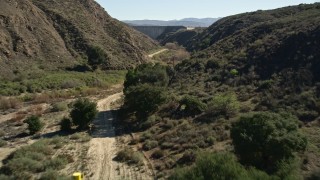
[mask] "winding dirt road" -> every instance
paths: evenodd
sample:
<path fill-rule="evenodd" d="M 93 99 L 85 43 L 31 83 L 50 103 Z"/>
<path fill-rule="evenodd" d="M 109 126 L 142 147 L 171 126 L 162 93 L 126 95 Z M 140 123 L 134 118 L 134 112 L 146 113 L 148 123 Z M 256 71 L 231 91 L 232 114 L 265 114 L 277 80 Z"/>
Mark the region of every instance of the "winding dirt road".
<path fill-rule="evenodd" d="M 152 54 L 149 54 L 148 57 L 151 58 L 156 55 L 162 53 L 166 51 L 168 51 L 168 49 L 162 49 Z"/>
<path fill-rule="evenodd" d="M 147 164 L 141 167 L 128 166 L 127 164 L 117 162 L 113 160 L 118 152 L 124 144 L 121 144 L 118 140 L 119 137 L 116 137 L 115 130 L 113 124 L 114 118 L 111 107 L 111 103 L 121 98 L 124 93 L 117 93 L 99 101 L 98 104 L 98 109 L 100 112 L 97 117 L 94 121 L 95 129 L 93 133 L 93 137 L 91 141 L 87 156 L 88 160 L 88 165 L 87 163 L 88 170 L 85 175 L 87 179 L 98 180 L 124 180 L 122 179 L 131 180 L 144 180 L 153 179 L 151 170 L 148 168 Z"/>

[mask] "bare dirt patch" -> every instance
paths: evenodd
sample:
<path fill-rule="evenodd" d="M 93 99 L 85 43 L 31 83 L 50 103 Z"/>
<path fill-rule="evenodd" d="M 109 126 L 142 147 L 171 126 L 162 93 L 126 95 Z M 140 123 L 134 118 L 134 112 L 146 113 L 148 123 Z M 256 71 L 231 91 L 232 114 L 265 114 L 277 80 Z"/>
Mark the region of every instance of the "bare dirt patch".
<path fill-rule="evenodd" d="M 86 176 L 90 179 L 104 180 L 111 179 L 109 180 L 126 179 L 152 179 L 152 172 L 147 165 L 145 161 L 142 166 L 130 166 L 126 164 L 115 161 L 116 154 L 126 145 L 125 142 L 126 137 L 116 137 L 115 130 L 113 123 L 115 119 L 112 112 L 111 104 L 121 98 L 124 93 L 117 93 L 99 101 L 98 102 L 98 108 L 100 112 L 98 116 L 93 123 L 95 128 L 92 134 L 93 138 L 90 142 L 87 157 L 88 162 L 87 165 L 87 171 L 85 172 Z"/>

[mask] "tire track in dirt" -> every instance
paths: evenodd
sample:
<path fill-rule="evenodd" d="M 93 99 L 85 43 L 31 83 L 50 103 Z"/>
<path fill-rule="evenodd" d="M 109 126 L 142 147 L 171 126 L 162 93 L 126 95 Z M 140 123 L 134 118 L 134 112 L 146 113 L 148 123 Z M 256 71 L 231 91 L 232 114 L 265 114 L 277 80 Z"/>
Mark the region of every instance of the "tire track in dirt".
<path fill-rule="evenodd" d="M 95 127 L 92 135 L 93 137 L 89 144 L 89 148 L 87 156 L 88 162 L 87 167 L 88 171 L 84 173 L 87 179 L 98 180 L 118 180 L 122 179 L 131 180 L 144 180 L 153 179 L 152 174 L 147 165 L 139 168 L 144 170 L 143 171 L 137 170 L 135 166 L 129 166 L 124 163 L 120 163 L 113 160 L 120 149 L 125 145 L 118 141 L 115 133 L 115 129 L 113 125 L 114 118 L 111 107 L 111 103 L 121 98 L 124 93 L 117 93 L 99 101 L 97 105 L 99 112 L 98 116 L 93 123 Z"/>

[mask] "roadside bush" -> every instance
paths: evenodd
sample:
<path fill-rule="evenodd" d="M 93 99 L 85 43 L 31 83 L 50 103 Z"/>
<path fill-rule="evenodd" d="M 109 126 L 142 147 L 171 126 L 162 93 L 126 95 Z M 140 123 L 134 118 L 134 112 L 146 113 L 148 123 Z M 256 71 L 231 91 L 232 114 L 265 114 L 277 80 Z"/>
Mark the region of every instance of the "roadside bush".
<path fill-rule="evenodd" d="M 40 131 L 43 127 L 43 123 L 41 122 L 39 117 L 32 115 L 34 116 L 31 116 L 24 121 L 24 122 L 28 124 L 28 129 L 30 133 L 30 134 L 34 134 Z"/>
<path fill-rule="evenodd" d="M 71 130 L 72 124 L 71 120 L 68 118 L 63 118 L 60 123 L 60 130 L 64 131 L 68 131 L 67 132 Z"/>
<path fill-rule="evenodd" d="M 136 164 L 141 165 L 143 162 L 143 155 L 139 152 L 134 152 L 132 149 L 126 148 L 118 152 L 115 158 L 115 160 L 122 162 L 126 162 L 130 164 Z"/>
<path fill-rule="evenodd" d="M 206 104 L 205 104 L 198 99 L 194 97 L 189 96 L 185 96 L 180 102 L 181 107 L 182 106 L 185 106 L 184 110 L 188 116 L 189 115 L 194 116 L 201 113 L 205 111 L 207 107 L 206 108 Z"/>
<path fill-rule="evenodd" d="M 241 117 L 239 121 L 233 124 L 231 131 L 231 136 L 236 152 L 239 156 L 241 161 L 242 162 L 248 165 L 252 165 L 260 169 L 266 170 L 269 172 L 275 172 L 277 169 L 277 164 L 280 162 L 294 157 L 294 152 L 303 152 L 307 145 L 307 141 L 305 137 L 298 132 L 298 120 L 295 116 L 288 114 L 280 114 L 264 112 L 259 112 L 246 115 Z"/>
<path fill-rule="evenodd" d="M 85 98 L 86 99 L 79 99 L 74 103 L 72 111 L 71 110 L 70 115 L 74 124 L 78 126 L 79 129 L 84 129 L 88 128 L 88 125 L 93 121 L 97 114 L 98 113 L 97 108 L 97 104 L 93 102 L 90 102 L 90 100 Z"/>
<path fill-rule="evenodd" d="M 274 179 L 263 172 L 253 169 L 246 170 L 241 164 L 237 162 L 235 157 L 230 154 L 222 153 L 218 153 L 214 154 L 204 153 L 199 156 L 196 161 L 195 165 L 189 168 L 176 169 L 172 176 L 168 178 L 171 180 L 186 180 L 184 179 L 193 180 L 201 180 L 212 179 L 216 180 L 237 179 L 244 179 L 248 180 L 261 179 L 267 180 L 269 179 Z"/>
<path fill-rule="evenodd" d="M 50 169 L 46 171 L 41 175 L 40 180 L 69 180 L 72 178 L 63 175 L 59 175 L 58 171 Z"/>
<path fill-rule="evenodd" d="M 219 116 L 221 115 L 227 117 L 227 118 L 235 116 L 238 113 L 240 105 L 235 94 L 231 93 L 232 94 L 221 94 L 215 95 L 209 103 L 208 106 L 207 113 L 215 116 Z"/>

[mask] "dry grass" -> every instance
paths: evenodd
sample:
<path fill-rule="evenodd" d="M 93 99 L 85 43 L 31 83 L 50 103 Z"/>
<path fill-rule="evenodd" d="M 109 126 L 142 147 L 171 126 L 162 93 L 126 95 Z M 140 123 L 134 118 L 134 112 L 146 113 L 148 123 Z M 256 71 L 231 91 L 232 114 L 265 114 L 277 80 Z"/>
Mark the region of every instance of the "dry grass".
<path fill-rule="evenodd" d="M 0 97 L 0 110 L 4 110 L 15 109 L 19 108 L 21 105 L 21 101 L 15 98 L 12 98 Z"/>

